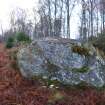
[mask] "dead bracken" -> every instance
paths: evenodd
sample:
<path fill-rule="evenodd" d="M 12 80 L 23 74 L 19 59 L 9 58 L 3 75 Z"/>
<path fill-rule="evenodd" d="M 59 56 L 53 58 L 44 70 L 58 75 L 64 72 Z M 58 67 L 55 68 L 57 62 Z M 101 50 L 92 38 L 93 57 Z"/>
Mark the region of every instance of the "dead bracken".
<path fill-rule="evenodd" d="M 89 49 L 86 48 L 81 46 L 75 45 L 76 46 L 72 46 L 72 51 L 75 53 L 77 53 L 81 55 L 87 56 L 91 55 L 89 53 Z"/>

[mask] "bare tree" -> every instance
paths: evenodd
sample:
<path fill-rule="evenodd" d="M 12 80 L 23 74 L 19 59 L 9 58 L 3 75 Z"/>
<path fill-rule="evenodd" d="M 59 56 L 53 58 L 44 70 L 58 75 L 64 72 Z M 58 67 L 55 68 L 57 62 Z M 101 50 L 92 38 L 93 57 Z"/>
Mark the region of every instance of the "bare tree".
<path fill-rule="evenodd" d="M 66 4 L 67 14 L 67 37 L 70 38 L 70 22 L 73 10 L 76 4 L 77 0 L 66 0 Z"/>
<path fill-rule="evenodd" d="M 104 0 L 100 0 L 100 9 L 101 17 L 102 29 L 100 30 L 104 30 L 105 28 L 105 1 Z"/>
<path fill-rule="evenodd" d="M 80 39 L 84 42 L 88 41 L 87 40 L 87 19 L 86 15 L 87 9 L 87 5 L 85 0 L 82 0 L 82 12 L 81 25 L 80 30 L 81 38 Z"/>

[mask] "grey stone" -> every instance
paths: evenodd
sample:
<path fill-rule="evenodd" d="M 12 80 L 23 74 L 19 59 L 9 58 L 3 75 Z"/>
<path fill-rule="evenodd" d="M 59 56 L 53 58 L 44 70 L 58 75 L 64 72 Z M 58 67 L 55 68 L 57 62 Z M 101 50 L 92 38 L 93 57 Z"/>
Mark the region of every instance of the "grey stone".
<path fill-rule="evenodd" d="M 64 84 L 73 85 L 81 83 L 83 81 L 93 86 L 100 87 L 104 85 L 105 83 L 105 62 L 103 58 L 98 54 L 97 53 L 96 49 L 91 45 L 89 45 L 89 56 L 79 55 L 78 53 L 74 53 L 72 50 L 72 47 L 76 45 L 77 45 L 81 46 L 80 42 L 75 42 L 75 40 L 73 44 L 73 41 L 66 39 L 59 39 L 47 38 L 44 40 L 37 40 L 33 42 L 28 46 L 19 50 L 17 57 L 18 58 L 18 62 L 22 75 L 26 77 L 27 78 L 31 78 L 34 76 L 40 76 L 45 77 L 51 79 L 56 79 Z M 89 70 L 85 72 L 77 72 L 81 69 L 86 66 L 88 67 Z M 73 69 L 75 69 L 78 71 L 76 72 L 74 72 Z M 88 48 L 87 45 L 83 45 L 87 48 Z M 83 68 L 86 69 L 88 69 L 87 68 Z"/>

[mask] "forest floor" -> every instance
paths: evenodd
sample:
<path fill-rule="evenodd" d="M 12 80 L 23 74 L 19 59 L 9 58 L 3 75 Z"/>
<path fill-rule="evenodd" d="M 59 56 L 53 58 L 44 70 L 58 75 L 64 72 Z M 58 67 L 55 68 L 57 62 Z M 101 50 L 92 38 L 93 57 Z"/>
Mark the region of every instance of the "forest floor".
<path fill-rule="evenodd" d="M 10 58 L 9 55 L 10 50 L 7 50 L 2 43 L 1 45 L 0 43 L 0 105 L 105 105 L 105 91 L 99 91 L 95 89 L 88 87 L 87 87 L 83 89 L 65 88 L 62 87 L 62 88 L 55 89 L 42 86 L 42 84 L 37 81 L 29 80 L 26 79 L 22 77 L 18 70 L 15 69 L 11 66 L 13 62 Z"/>

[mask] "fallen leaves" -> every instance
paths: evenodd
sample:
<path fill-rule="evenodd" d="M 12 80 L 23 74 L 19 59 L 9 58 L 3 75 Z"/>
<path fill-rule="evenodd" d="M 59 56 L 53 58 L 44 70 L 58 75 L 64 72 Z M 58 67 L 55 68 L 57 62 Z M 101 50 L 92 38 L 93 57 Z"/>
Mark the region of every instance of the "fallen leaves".
<path fill-rule="evenodd" d="M 43 87 L 38 81 L 28 80 L 22 77 L 19 71 L 15 70 L 11 67 L 11 63 L 14 63 L 10 60 L 9 55 L 9 54 L 12 50 L 8 52 L 1 43 L 0 45 L 0 105 L 105 105 L 105 91 L 100 92 L 94 89 L 90 88 L 86 88 L 85 90 L 73 89 L 68 89 L 60 88 L 58 91 L 57 88 L 55 93 L 52 89 L 45 87 Z M 49 102 L 50 100 L 50 104 Z"/>

